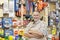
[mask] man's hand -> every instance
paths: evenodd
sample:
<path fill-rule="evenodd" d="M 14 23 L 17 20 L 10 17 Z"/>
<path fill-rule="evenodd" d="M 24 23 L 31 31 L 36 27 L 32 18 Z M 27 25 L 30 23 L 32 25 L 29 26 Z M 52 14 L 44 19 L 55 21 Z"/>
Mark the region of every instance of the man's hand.
<path fill-rule="evenodd" d="M 35 38 L 43 38 L 44 37 L 42 33 L 39 32 L 34 30 L 30 30 L 29 33 L 35 36 Z"/>
<path fill-rule="evenodd" d="M 30 33 L 26 33 L 23 35 L 29 38 L 35 38 L 35 36 Z"/>
<path fill-rule="evenodd" d="M 44 37 L 42 33 L 39 32 L 34 30 L 30 30 L 29 32 L 25 34 L 26 37 L 33 38 L 39 38 L 37 39 L 42 38 Z"/>

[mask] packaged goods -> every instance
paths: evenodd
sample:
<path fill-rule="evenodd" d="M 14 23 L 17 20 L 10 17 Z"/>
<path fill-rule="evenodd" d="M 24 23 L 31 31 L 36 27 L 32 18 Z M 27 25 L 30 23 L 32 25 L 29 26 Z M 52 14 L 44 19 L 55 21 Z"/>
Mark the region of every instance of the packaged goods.
<path fill-rule="evenodd" d="M 56 35 L 56 32 L 57 30 L 55 25 L 53 25 L 52 31 L 52 35 Z"/>
<path fill-rule="evenodd" d="M 0 17 L 3 17 L 3 6 L 4 5 L 0 4 Z"/>
<path fill-rule="evenodd" d="M 24 31 L 23 26 L 20 30 L 19 28 L 19 35 L 25 36 L 24 35 Z"/>
<path fill-rule="evenodd" d="M 22 37 L 22 35 L 19 35 L 19 39 L 17 40 L 23 40 Z"/>
<path fill-rule="evenodd" d="M 3 27 L 8 28 L 12 26 L 12 18 L 4 18 L 2 19 Z"/>
<path fill-rule="evenodd" d="M 14 36 L 18 35 L 18 29 L 14 29 Z"/>
<path fill-rule="evenodd" d="M 14 6 L 14 1 L 16 0 L 9 0 L 9 17 L 15 17 Z M 11 4 L 12 4 L 12 5 L 11 6 Z"/>
<path fill-rule="evenodd" d="M 4 31 L 1 27 L 0 29 L 0 35 L 1 37 L 4 36 Z"/>
<path fill-rule="evenodd" d="M 18 5 L 19 1 L 20 0 L 14 0 L 14 6 L 15 4 L 14 9 L 16 11 L 18 11 L 19 7 L 19 3 Z"/>
<path fill-rule="evenodd" d="M 55 37 L 52 37 L 52 40 L 55 40 Z"/>
<path fill-rule="evenodd" d="M 13 37 L 13 29 L 10 29 L 9 31 L 9 35 L 12 35 Z"/>
<path fill-rule="evenodd" d="M 52 35 L 48 35 L 48 36 L 47 40 L 52 40 Z"/>
<path fill-rule="evenodd" d="M 3 11 L 3 13 L 8 13 L 9 12 L 8 5 L 8 0 L 4 0 Z"/>
<path fill-rule="evenodd" d="M 5 29 L 5 31 L 4 36 L 5 40 L 9 40 L 8 36 L 9 38 L 9 29 Z"/>
<path fill-rule="evenodd" d="M 4 36 L 9 36 L 9 29 L 5 29 L 4 32 Z"/>
<path fill-rule="evenodd" d="M 18 40 L 19 36 L 17 34 L 15 37 L 15 40 Z"/>
<path fill-rule="evenodd" d="M 9 38 L 9 40 L 13 40 L 13 36 L 10 35 Z"/>
<path fill-rule="evenodd" d="M 13 28 L 16 28 L 17 26 L 17 20 L 12 20 L 13 22 Z"/>
<path fill-rule="evenodd" d="M 0 28 L 2 28 L 2 18 L 0 18 Z"/>
<path fill-rule="evenodd" d="M 2 40 L 1 36 L 0 39 L 1 40 Z"/>
<path fill-rule="evenodd" d="M 9 40 L 7 35 L 6 37 L 5 35 L 5 40 Z"/>

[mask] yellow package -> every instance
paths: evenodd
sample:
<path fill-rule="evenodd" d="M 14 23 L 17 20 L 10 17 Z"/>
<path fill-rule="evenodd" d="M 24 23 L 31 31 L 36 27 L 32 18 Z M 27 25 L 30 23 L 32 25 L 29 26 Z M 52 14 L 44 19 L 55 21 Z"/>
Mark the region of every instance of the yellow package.
<path fill-rule="evenodd" d="M 1 36 L 0 39 L 1 40 L 2 40 Z"/>
<path fill-rule="evenodd" d="M 56 34 L 56 30 L 52 30 L 52 34 L 55 35 Z"/>
<path fill-rule="evenodd" d="M 9 40 L 13 40 L 13 36 L 9 36 Z"/>
<path fill-rule="evenodd" d="M 2 40 L 5 40 L 3 37 Z"/>
<path fill-rule="evenodd" d="M 20 29 L 22 30 L 19 30 L 19 35 L 25 36 L 24 35 L 24 29 Z"/>
<path fill-rule="evenodd" d="M 53 25 L 52 34 L 55 35 L 56 35 L 56 27 L 57 26 Z"/>

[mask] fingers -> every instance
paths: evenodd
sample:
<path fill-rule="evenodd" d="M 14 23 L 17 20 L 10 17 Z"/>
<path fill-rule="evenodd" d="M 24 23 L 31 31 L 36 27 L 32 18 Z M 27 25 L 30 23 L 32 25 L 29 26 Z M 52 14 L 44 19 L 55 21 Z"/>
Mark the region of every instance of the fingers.
<path fill-rule="evenodd" d="M 33 38 L 34 36 L 34 35 L 27 33 L 23 36 L 30 38 Z"/>

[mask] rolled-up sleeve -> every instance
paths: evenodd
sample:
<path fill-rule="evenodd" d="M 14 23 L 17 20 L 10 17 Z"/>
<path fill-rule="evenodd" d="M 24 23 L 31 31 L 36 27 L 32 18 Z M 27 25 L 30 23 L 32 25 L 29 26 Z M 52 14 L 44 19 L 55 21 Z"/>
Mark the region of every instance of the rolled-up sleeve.
<path fill-rule="evenodd" d="M 47 36 L 47 25 L 44 23 L 40 25 L 39 31 L 42 33 L 43 33 L 44 36 Z"/>
<path fill-rule="evenodd" d="M 28 33 L 28 32 L 32 26 L 33 22 L 30 22 L 26 27 L 24 31 L 26 32 L 24 33 Z"/>

